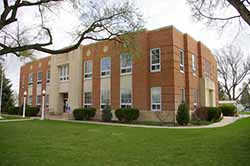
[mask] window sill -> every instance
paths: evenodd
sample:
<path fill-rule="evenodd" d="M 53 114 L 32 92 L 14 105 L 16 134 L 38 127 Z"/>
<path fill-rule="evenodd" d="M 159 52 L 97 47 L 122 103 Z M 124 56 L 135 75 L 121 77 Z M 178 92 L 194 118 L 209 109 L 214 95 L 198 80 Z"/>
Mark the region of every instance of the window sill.
<path fill-rule="evenodd" d="M 91 78 L 84 78 L 84 80 L 92 80 L 92 76 Z"/>
<path fill-rule="evenodd" d="M 180 73 L 184 74 L 186 73 L 182 70 L 180 70 Z"/>
<path fill-rule="evenodd" d="M 120 76 L 132 75 L 132 72 L 128 73 L 120 73 Z"/>
<path fill-rule="evenodd" d="M 104 75 L 106 76 L 101 76 L 101 78 L 110 78 L 112 76 L 108 75 Z"/>
<path fill-rule="evenodd" d="M 149 72 L 154 73 L 161 72 L 161 70 L 152 70 Z"/>

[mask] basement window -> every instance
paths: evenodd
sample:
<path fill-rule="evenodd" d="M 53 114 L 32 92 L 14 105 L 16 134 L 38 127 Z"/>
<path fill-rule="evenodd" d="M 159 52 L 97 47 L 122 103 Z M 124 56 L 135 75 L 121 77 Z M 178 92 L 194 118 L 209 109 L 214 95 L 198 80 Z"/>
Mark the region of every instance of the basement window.
<path fill-rule="evenodd" d="M 159 87 L 155 87 L 151 88 L 151 111 L 155 112 L 157 111 L 161 111 L 161 88 Z"/>

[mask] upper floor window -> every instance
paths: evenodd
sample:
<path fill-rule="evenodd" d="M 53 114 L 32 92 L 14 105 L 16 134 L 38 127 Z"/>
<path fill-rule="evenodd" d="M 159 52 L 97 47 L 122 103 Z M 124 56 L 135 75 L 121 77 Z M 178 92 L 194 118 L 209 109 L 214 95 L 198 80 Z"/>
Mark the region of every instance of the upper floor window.
<path fill-rule="evenodd" d="M 180 55 L 180 71 L 183 72 L 184 72 L 184 50 L 180 49 L 179 55 L 180 53 L 179 57 Z"/>
<path fill-rule="evenodd" d="M 132 97 L 131 90 L 129 89 L 121 89 L 120 104 L 122 109 L 123 108 L 131 108 L 132 106 Z"/>
<path fill-rule="evenodd" d="M 160 48 L 153 48 L 155 49 L 151 49 L 150 52 L 150 62 L 151 66 L 150 68 L 151 72 L 156 72 L 160 71 L 160 60 L 161 52 Z"/>
<path fill-rule="evenodd" d="M 41 84 L 42 82 L 42 72 L 40 70 L 37 74 L 37 84 Z"/>
<path fill-rule="evenodd" d="M 204 63 L 204 77 L 206 78 L 210 78 L 211 70 L 211 63 L 210 65 L 209 61 L 205 60 Z"/>
<path fill-rule="evenodd" d="M 46 82 L 49 83 L 50 83 L 51 73 L 49 68 L 47 71 L 46 78 Z"/>
<path fill-rule="evenodd" d="M 32 85 L 33 83 L 33 73 L 29 73 L 28 80 L 28 85 Z"/>
<path fill-rule="evenodd" d="M 101 76 L 110 76 L 111 72 L 111 58 L 109 57 L 105 57 L 101 59 Z"/>
<path fill-rule="evenodd" d="M 154 87 L 152 88 L 151 89 L 151 110 L 154 111 L 161 111 L 161 88 L 159 87 Z"/>
<path fill-rule="evenodd" d="M 92 72 L 93 68 L 92 70 L 93 66 L 92 68 L 93 64 L 93 63 L 90 59 L 89 61 L 85 61 L 84 64 L 84 78 L 88 79 L 92 78 Z"/>
<path fill-rule="evenodd" d="M 192 55 L 192 71 L 195 75 L 197 68 L 197 56 L 196 55 Z"/>
<path fill-rule="evenodd" d="M 130 74 L 132 71 L 132 60 L 131 55 L 126 53 L 127 54 L 121 54 L 120 56 L 120 60 L 121 74 Z"/>
<path fill-rule="evenodd" d="M 59 80 L 62 81 L 69 80 L 69 65 L 68 64 L 64 64 L 66 65 L 59 66 Z"/>

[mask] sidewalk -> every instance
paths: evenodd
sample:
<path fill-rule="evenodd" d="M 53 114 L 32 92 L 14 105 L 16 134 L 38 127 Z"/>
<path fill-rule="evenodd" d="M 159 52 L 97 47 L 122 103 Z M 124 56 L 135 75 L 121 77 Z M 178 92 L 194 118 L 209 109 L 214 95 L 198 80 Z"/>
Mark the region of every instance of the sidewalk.
<path fill-rule="evenodd" d="M 16 122 L 27 121 L 34 120 L 31 118 L 29 119 L 12 119 L 0 120 L 0 123 L 9 122 Z"/>
<path fill-rule="evenodd" d="M 241 115 L 238 117 L 223 117 L 223 119 L 219 122 L 208 125 L 200 126 L 178 126 L 174 127 L 166 126 L 160 126 L 142 125 L 130 124 L 112 123 L 102 122 L 84 121 L 77 121 L 71 120 L 53 119 L 49 119 L 51 120 L 60 121 L 76 123 L 91 124 L 101 125 L 114 126 L 127 127 L 144 128 L 159 128 L 165 129 L 163 128 L 172 129 L 191 129 L 210 128 L 214 128 L 223 127 L 233 123 L 240 119 L 245 118 L 249 118 L 250 116 L 250 115 Z"/>

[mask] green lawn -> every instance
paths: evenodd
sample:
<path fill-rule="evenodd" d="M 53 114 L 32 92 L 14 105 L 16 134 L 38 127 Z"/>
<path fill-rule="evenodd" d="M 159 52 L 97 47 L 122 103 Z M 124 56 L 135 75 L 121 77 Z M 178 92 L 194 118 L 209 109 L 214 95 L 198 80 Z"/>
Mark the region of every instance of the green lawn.
<path fill-rule="evenodd" d="M 250 118 L 240 120 L 233 124 L 222 128 L 208 129 L 154 129 L 134 128 L 107 126 L 50 121 L 41 121 L 37 120 L 33 121 L 4 123 L 0 123 L 0 165 L 3 166 L 95 166 L 134 166 L 138 165 L 147 166 L 220 166 L 240 166 L 249 165 L 250 161 Z"/>
<path fill-rule="evenodd" d="M 240 112 L 240 114 L 245 115 L 250 115 L 250 112 Z"/>

